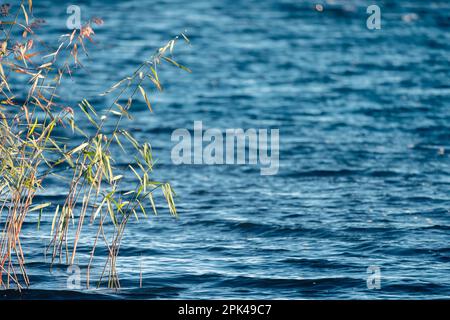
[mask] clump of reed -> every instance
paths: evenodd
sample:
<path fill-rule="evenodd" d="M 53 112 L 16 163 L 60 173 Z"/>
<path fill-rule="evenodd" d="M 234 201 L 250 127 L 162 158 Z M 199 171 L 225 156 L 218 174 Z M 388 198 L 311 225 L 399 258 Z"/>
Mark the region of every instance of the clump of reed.
<path fill-rule="evenodd" d="M 170 212 L 173 216 L 177 215 L 174 199 L 174 193 L 169 183 L 152 181 L 151 177 L 154 165 L 150 143 L 140 143 L 124 128 L 123 119 L 131 119 L 132 106 L 138 101 L 145 103 L 151 113 L 149 89 L 163 91 L 157 71 L 163 63 L 168 63 L 189 72 L 190 70 L 176 62 L 172 55 L 176 42 L 181 39 L 190 42 L 184 34 L 179 35 L 157 50 L 151 58 L 146 60 L 130 75 L 119 81 L 101 95 L 110 95 L 112 103 L 100 111 L 84 98 L 80 101 L 77 108 L 70 107 L 60 95 L 62 78 L 71 76 L 82 65 L 80 56 L 87 51 L 87 40 L 92 41 L 95 25 L 103 23 L 101 19 L 95 18 L 89 21 L 81 28 L 61 37 L 57 46 L 53 48 L 39 37 L 37 30 L 45 21 L 33 17 L 33 4 L 30 0 L 15 6 L 2 7 L 3 36 L 0 42 L 0 224 L 2 230 L 0 241 L 0 286 L 6 288 L 15 287 L 19 290 L 30 285 L 26 269 L 26 257 L 21 241 L 21 232 L 23 224 L 30 215 L 38 216 L 38 226 L 43 212 L 52 212 L 51 230 L 39 230 L 51 233 L 51 241 L 46 250 L 51 251 L 52 262 L 58 261 L 69 265 L 74 264 L 80 239 L 83 235 L 83 227 L 88 223 L 96 227 L 96 233 L 90 253 L 87 282 L 89 288 L 91 267 L 96 249 L 100 242 L 107 248 L 108 255 L 99 282 L 107 278 L 108 287 L 120 287 L 116 264 L 121 242 L 130 219 L 138 219 L 139 215 L 147 216 L 147 211 L 157 214 L 154 196 L 155 192 L 161 192 L 165 198 Z M 60 171 L 69 178 L 65 200 L 55 203 L 44 203 L 34 200 L 43 190 L 49 177 L 58 176 Z M 133 160 L 127 168 L 115 167 L 116 152 L 129 152 L 130 148 L 135 151 L 132 155 Z M 65 139 L 57 132 L 71 131 L 71 139 Z M 26 88 L 15 89 L 14 84 L 26 81 Z M 125 177 L 131 173 L 134 177 L 133 185 Z M 79 138 L 83 142 L 74 146 L 69 143 Z"/>

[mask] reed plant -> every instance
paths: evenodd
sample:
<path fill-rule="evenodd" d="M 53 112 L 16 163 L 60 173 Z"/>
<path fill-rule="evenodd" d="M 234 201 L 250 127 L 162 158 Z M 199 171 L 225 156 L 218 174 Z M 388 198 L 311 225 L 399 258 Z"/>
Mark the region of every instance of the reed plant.
<path fill-rule="evenodd" d="M 152 176 L 154 162 L 149 142 L 138 142 L 124 124 L 124 119 L 132 119 L 133 105 L 145 104 L 152 113 L 151 93 L 163 90 L 158 71 L 164 63 L 191 72 L 173 59 L 173 50 L 178 40 L 189 41 L 185 34 L 178 35 L 137 66 L 134 72 L 119 81 L 101 94 L 111 103 L 101 108 L 94 107 L 87 99 L 81 99 L 76 107 L 65 99 L 61 82 L 63 78 L 70 77 L 83 66 L 82 56 L 87 55 L 87 48 L 95 35 L 94 28 L 104 22 L 99 18 L 93 18 L 81 27 L 70 32 L 51 44 L 41 39 L 40 32 L 45 32 L 45 21 L 33 15 L 33 2 L 29 0 L 15 5 L 1 6 L 0 77 L 0 224 L 2 230 L 0 241 L 0 286 L 4 288 L 14 287 L 20 289 L 31 285 L 27 273 L 26 254 L 22 244 L 21 232 L 25 221 L 36 221 L 38 229 L 42 215 L 50 212 L 52 217 L 50 231 L 40 228 L 38 232 L 49 232 L 51 237 L 46 249 L 50 254 L 51 261 L 70 265 L 76 263 L 77 251 L 86 223 L 96 228 L 91 243 L 86 283 L 89 288 L 92 267 L 97 248 L 101 243 L 107 250 L 107 257 L 97 284 L 107 283 L 108 287 L 121 287 L 116 266 L 121 243 L 129 220 L 157 213 L 154 195 L 158 191 L 165 197 L 170 214 L 176 217 L 177 213 L 174 201 L 174 191 L 169 183 L 153 181 Z M 66 192 L 63 200 L 50 203 L 38 200 L 46 197 L 37 197 L 52 187 L 52 177 L 66 182 Z M 115 166 L 119 152 L 126 152 L 130 159 L 128 166 Z M 72 141 L 82 141 L 74 146 Z"/>

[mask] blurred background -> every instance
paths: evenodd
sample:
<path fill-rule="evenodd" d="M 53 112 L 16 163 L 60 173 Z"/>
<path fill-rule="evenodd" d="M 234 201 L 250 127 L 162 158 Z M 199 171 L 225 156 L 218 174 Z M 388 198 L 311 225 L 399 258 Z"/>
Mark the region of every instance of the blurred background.
<path fill-rule="evenodd" d="M 58 298 L 70 297 L 123 298 L 288 298 L 292 299 L 447 298 L 450 287 L 450 187 L 450 53 L 450 3 L 446 1 L 359 1 L 355 0 L 301 1 L 258 0 L 250 1 L 197 0 L 193 1 L 59 1 L 35 0 L 35 16 L 47 20 L 40 32 L 44 38 L 57 44 L 58 36 L 66 33 L 67 7 L 71 4 L 80 5 L 82 21 L 101 16 L 105 23 L 95 29 L 95 45 L 89 45 L 89 57 L 82 60 L 85 67 L 63 82 L 63 94 L 69 104 L 75 105 L 84 97 L 101 110 L 108 100 L 98 95 L 132 71 L 170 38 L 186 30 L 192 45 L 177 44 L 174 57 L 192 70 L 191 75 L 168 65 L 159 71 L 165 92 L 150 95 L 154 111 L 151 115 L 142 101 L 134 107 L 135 121 L 128 126 L 140 141 L 149 141 L 158 160 L 154 178 L 171 181 L 176 193 L 180 219 L 173 219 L 162 206 L 159 215 L 131 223 L 122 244 L 118 265 L 122 289 L 116 293 L 107 290 L 71 291 L 66 288 L 66 265 L 55 265 L 50 274 L 48 260 L 44 262 L 43 243 L 50 238 L 44 231 L 37 235 L 35 223 L 24 229 L 25 242 L 33 251 L 28 257 L 28 270 L 33 286 L 23 297 Z M 178 128 L 192 129 L 196 120 L 203 121 L 204 128 L 280 129 L 280 169 L 276 176 L 261 176 L 258 166 L 233 166 L 173 165 L 170 159 L 172 131 Z M 366 25 L 368 5 L 377 4 L 381 10 L 381 30 L 369 30 Z M 381 272 L 380 289 L 367 288 L 367 269 L 375 265 Z M 56 180 L 44 197 L 51 202 L 63 197 L 65 190 Z M 79 250 L 86 253 L 93 238 L 87 237 Z M 79 263 L 84 275 L 87 262 L 81 259 Z M 139 276 L 142 271 L 143 288 L 139 288 Z M 51 215 L 40 227 L 51 224 Z"/>

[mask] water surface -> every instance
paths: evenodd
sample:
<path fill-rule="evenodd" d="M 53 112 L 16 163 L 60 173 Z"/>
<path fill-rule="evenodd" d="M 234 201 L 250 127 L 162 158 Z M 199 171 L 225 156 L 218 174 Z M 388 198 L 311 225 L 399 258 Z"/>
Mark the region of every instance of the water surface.
<path fill-rule="evenodd" d="M 373 1 L 327 1 L 322 12 L 314 11 L 314 1 L 175 1 L 77 1 L 82 9 L 82 19 L 100 15 L 106 23 L 95 32 L 97 44 L 91 47 L 86 69 L 64 83 L 66 98 L 73 103 L 85 96 L 101 108 L 104 101 L 97 95 L 131 71 L 170 37 L 186 29 L 193 45 L 177 47 L 176 58 L 194 71 L 190 75 L 173 68 L 160 70 L 166 91 L 152 98 L 155 113 L 150 114 L 142 101 L 135 110 L 136 121 L 128 125 L 139 139 L 150 141 L 157 159 L 156 178 L 171 181 L 177 193 L 179 219 L 173 219 L 162 206 L 159 215 L 131 223 L 122 244 L 119 265 L 122 289 L 117 292 L 105 290 L 75 291 L 67 289 L 66 265 L 55 265 L 50 273 L 48 257 L 44 260 L 43 245 L 49 239 L 47 231 L 38 232 L 32 222 L 24 230 L 25 244 L 31 250 L 27 260 L 32 286 L 24 293 L 1 293 L 9 297 L 40 298 L 168 298 L 355 299 L 378 298 L 448 298 L 450 290 L 450 215 L 450 89 L 449 84 L 450 4 L 446 1 L 377 1 L 382 13 L 382 30 L 368 30 L 366 9 Z M 172 131 L 178 128 L 192 129 L 194 120 L 202 120 L 205 128 L 280 128 L 280 169 L 276 176 L 262 176 L 256 166 L 174 166 L 170 159 Z M 65 33 L 66 3 L 41 0 L 35 4 L 35 14 L 46 19 L 49 37 Z M 382 276 L 380 290 L 369 290 L 366 283 L 368 266 L 379 266 Z M 41 201 L 63 200 L 66 185 L 56 179 Z M 91 237 L 81 243 L 80 266 L 84 272 Z M 417 19 L 407 22 L 410 13 L 416 14 Z M 139 288 L 140 269 L 143 287 Z"/>

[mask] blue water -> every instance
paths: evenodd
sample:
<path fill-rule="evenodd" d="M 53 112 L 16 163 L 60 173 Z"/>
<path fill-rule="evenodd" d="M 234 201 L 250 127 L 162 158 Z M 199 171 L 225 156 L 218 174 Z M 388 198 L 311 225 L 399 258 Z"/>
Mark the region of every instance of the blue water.
<path fill-rule="evenodd" d="M 80 97 L 87 97 L 100 108 L 105 101 L 97 95 L 131 71 L 170 37 L 186 29 L 193 44 L 177 46 L 175 57 L 192 70 L 192 75 L 167 67 L 160 71 L 166 92 L 151 98 L 155 113 L 150 114 L 142 101 L 135 109 L 135 122 L 127 124 L 139 140 L 150 140 L 157 163 L 156 178 L 171 181 L 177 194 L 179 219 L 173 219 L 162 205 L 159 215 L 130 223 L 122 244 L 118 265 L 122 288 L 117 293 L 108 289 L 68 291 L 66 265 L 56 265 L 49 271 L 49 258 L 44 256 L 43 246 L 49 239 L 49 221 L 43 221 L 38 233 L 32 216 L 24 231 L 24 245 L 30 248 L 26 263 L 32 284 L 29 291 L 1 293 L 9 297 L 42 298 L 246 298 L 301 299 L 450 298 L 450 31 L 450 4 L 447 0 L 425 1 L 322 1 L 324 11 L 314 11 L 315 1 L 227 1 L 217 0 L 187 1 L 80 1 L 83 19 L 100 15 L 106 24 L 96 29 L 96 45 L 90 45 L 90 58 L 84 61 L 86 68 L 64 83 L 66 99 L 74 104 Z M 205 128 L 280 128 L 280 169 L 276 176 L 261 176 L 258 166 L 231 166 L 173 165 L 170 159 L 172 131 L 178 128 L 192 129 L 194 120 L 202 120 Z M 47 20 L 47 37 L 65 33 L 66 3 L 37 0 L 35 14 Z M 366 7 L 375 3 L 381 7 L 382 30 L 368 30 Z M 54 202 L 64 198 L 66 185 L 55 179 L 40 200 Z M 368 266 L 378 266 L 381 272 L 380 289 L 367 289 Z M 84 275 L 91 236 L 80 243 L 80 265 Z M 103 267 L 100 250 L 97 267 Z M 142 270 L 142 285 L 139 289 L 139 275 Z M 407 20 L 414 13 L 417 19 Z"/>

